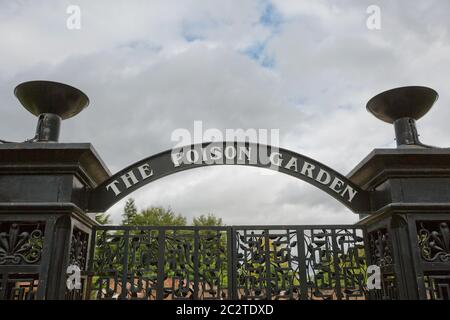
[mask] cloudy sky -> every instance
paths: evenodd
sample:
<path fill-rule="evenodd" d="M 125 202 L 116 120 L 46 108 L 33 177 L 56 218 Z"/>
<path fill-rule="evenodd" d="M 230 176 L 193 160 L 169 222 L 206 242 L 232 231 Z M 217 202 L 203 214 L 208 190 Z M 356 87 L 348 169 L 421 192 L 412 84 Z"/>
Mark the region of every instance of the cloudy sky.
<path fill-rule="evenodd" d="M 449 0 L 413 1 L 304 1 L 300 0 L 218 1 L 132 1 L 70 1 L 0 0 L 0 139 L 21 141 L 34 135 L 36 118 L 20 107 L 13 94 L 14 87 L 22 81 L 42 79 L 64 82 L 79 88 L 90 97 L 91 105 L 75 118 L 63 122 L 61 142 L 91 142 L 113 173 L 140 159 L 172 147 L 171 134 L 177 128 L 193 129 L 194 120 L 203 120 L 203 128 L 247 128 L 280 129 L 280 146 L 309 156 L 343 173 L 347 173 L 374 148 L 391 148 L 395 146 L 393 127 L 376 119 L 365 110 L 365 104 L 373 95 L 390 88 L 407 85 L 423 85 L 432 87 L 440 93 L 440 99 L 430 113 L 417 123 L 422 142 L 444 147 L 450 144 L 449 108 L 450 96 L 450 65 Z M 189 217 L 211 212 L 223 218 L 225 224 L 295 224 L 354 223 L 358 217 L 327 195 L 302 181 L 279 173 L 269 174 L 263 169 L 225 166 L 195 169 L 167 177 L 146 186 L 133 194 L 139 207 L 154 206 L 169 207 Z M 367 29 L 367 7 L 374 4 L 381 9 L 381 30 Z M 67 29 L 68 5 L 78 5 L 81 11 L 81 29 Z M 109 210 L 115 222 L 119 222 L 124 201 Z"/>

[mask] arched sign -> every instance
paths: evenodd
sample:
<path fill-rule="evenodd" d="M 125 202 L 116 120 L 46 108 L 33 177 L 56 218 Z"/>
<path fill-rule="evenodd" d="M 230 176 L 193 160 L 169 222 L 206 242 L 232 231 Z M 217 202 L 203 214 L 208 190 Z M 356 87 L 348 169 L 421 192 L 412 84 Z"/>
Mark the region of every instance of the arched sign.
<path fill-rule="evenodd" d="M 103 212 L 120 200 L 141 187 L 160 178 L 182 171 L 210 165 L 247 165 L 275 170 L 295 177 L 315 186 L 335 198 L 354 212 L 359 213 L 369 212 L 369 194 L 337 172 L 319 162 L 300 154 L 280 148 L 260 144 L 250 143 L 211 142 L 183 147 L 166 151 L 141 160 L 131 165 L 112 176 L 94 189 L 90 194 L 87 210 L 91 212 Z"/>

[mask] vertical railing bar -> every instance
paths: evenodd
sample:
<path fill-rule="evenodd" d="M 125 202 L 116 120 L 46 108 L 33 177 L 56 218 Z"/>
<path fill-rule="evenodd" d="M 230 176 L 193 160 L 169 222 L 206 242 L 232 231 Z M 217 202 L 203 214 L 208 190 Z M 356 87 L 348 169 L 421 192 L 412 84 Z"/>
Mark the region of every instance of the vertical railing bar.
<path fill-rule="evenodd" d="M 306 260 L 304 232 L 304 228 L 296 228 L 297 235 L 298 267 L 300 286 L 300 299 L 305 301 L 308 297 L 307 278 L 307 269 Z"/>
<path fill-rule="evenodd" d="M 90 247 L 89 248 L 88 258 L 87 269 L 86 285 L 84 297 L 85 300 L 90 300 L 91 296 L 92 286 L 92 281 L 95 273 L 94 266 L 95 253 L 96 245 L 97 233 L 97 229 L 94 225 L 91 231 Z M 104 230 L 105 233 L 108 230 Z"/>
<path fill-rule="evenodd" d="M 397 299 L 404 300 L 408 298 L 405 286 L 403 273 L 401 272 L 403 268 L 401 264 L 401 253 L 402 247 L 399 242 L 398 228 L 393 228 L 392 223 L 393 225 L 393 221 L 392 215 L 386 223 L 385 223 L 387 230 L 389 245 L 393 259 L 393 270 L 395 278 L 395 286 Z"/>
<path fill-rule="evenodd" d="M 236 226 L 227 226 L 222 229 L 226 234 L 227 263 L 226 267 L 227 277 L 227 299 L 237 299 L 239 295 L 238 288 L 238 272 L 237 268 L 238 258 L 237 237 L 238 231 Z M 298 288 L 300 299 L 304 300 L 308 299 L 308 285 L 307 244 L 305 240 L 309 226 L 295 226 L 290 230 L 295 231 L 297 239 L 297 258 L 298 272 L 294 277 L 299 280 Z M 342 300 L 345 296 L 344 287 L 341 282 L 346 280 L 345 275 L 341 269 L 339 241 L 341 226 L 327 226 L 331 236 L 331 242 L 327 241 L 331 247 L 334 269 L 333 278 L 335 282 L 334 288 L 337 299 Z M 128 295 L 127 286 L 130 280 L 129 269 L 133 269 L 129 261 L 132 250 L 130 243 L 133 236 L 133 228 L 126 228 L 120 229 L 116 228 L 110 230 L 123 230 L 123 247 L 117 251 L 122 253 L 122 273 L 118 272 L 118 282 L 123 286 L 119 298 L 126 299 Z M 165 294 L 164 289 L 165 269 L 165 253 L 166 243 L 169 227 L 164 228 L 158 227 L 158 231 L 157 268 L 156 299 L 163 299 Z M 201 253 L 201 230 L 209 230 L 202 228 L 193 228 L 193 241 L 194 249 L 192 253 L 193 263 L 193 299 L 202 299 L 201 284 Z M 266 270 L 264 274 L 266 285 L 265 299 L 272 299 L 277 285 L 273 285 L 272 280 L 278 281 L 277 277 L 272 277 L 271 235 L 279 234 L 266 225 L 264 229 L 265 264 Z M 98 228 L 94 226 L 91 234 L 87 266 L 88 276 L 84 295 L 85 299 L 90 299 L 93 288 L 92 280 L 99 270 L 94 270 L 96 248 L 101 235 L 99 231 L 107 232 L 111 229 L 103 228 Z M 370 247 L 368 229 L 363 226 L 354 226 L 348 225 L 346 230 L 356 239 L 361 229 L 362 235 L 365 259 L 367 265 L 374 263 L 370 254 Z M 357 265 L 361 265 L 358 250 L 354 254 Z M 366 294 L 366 284 L 362 282 L 361 287 Z M 343 244 L 342 251 L 347 252 L 347 244 Z M 192 272 L 187 280 L 191 284 Z M 372 298 L 369 291 L 368 298 Z M 292 281 L 292 290 L 295 285 Z M 391 241 L 396 241 L 395 236 Z M 292 248 L 292 254 L 296 249 Z M 218 294 L 220 299 L 220 288 Z"/>
<path fill-rule="evenodd" d="M 93 273 L 93 265 L 94 261 L 96 244 L 97 228 L 94 226 L 92 229 L 91 237 L 90 242 L 89 254 L 88 259 L 88 272 L 92 271 Z M 107 230 L 104 230 L 104 232 L 107 232 Z"/>
<path fill-rule="evenodd" d="M 373 264 L 371 255 L 370 251 L 369 240 L 367 229 L 366 227 L 359 228 L 362 230 L 362 236 L 364 245 L 364 249 L 366 268 L 366 278 L 367 276 L 367 267 Z M 367 299 L 371 300 L 372 296 L 372 293 L 368 290 L 367 285 L 367 280 L 365 284 L 364 282 L 365 289 L 367 292 Z M 381 274 L 380 275 L 382 278 Z"/>
<path fill-rule="evenodd" d="M 122 282 L 121 280 L 122 285 L 120 297 L 120 299 L 126 299 L 127 292 L 127 288 L 128 268 L 128 262 L 129 236 L 129 229 L 126 229 L 124 234 L 123 236 L 124 242 L 123 261 Z"/>
<path fill-rule="evenodd" d="M 418 293 L 419 299 L 423 300 L 427 299 L 424 276 L 424 270 L 423 265 L 420 258 L 420 248 L 418 240 L 417 219 L 414 217 L 409 216 L 407 221 L 408 225 L 408 234 L 411 245 L 411 249 L 413 264 L 415 269 L 414 272 L 417 279 L 417 284 L 416 282 Z"/>
<path fill-rule="evenodd" d="M 38 276 L 39 278 L 38 288 L 36 294 L 36 299 L 40 300 L 46 298 L 47 292 L 48 275 L 50 267 L 50 259 L 52 252 L 52 245 L 54 238 L 56 218 L 52 217 L 45 221 L 45 225 L 43 229 L 44 237 L 44 241 L 42 251 L 42 258 L 40 264 Z M 7 293 L 7 289 L 8 288 L 4 287 L 6 297 Z M 8 278 L 8 274 L 6 272 L 6 278 Z"/>
<path fill-rule="evenodd" d="M 1 284 L 2 282 L 0 293 L 0 300 L 6 300 L 7 298 L 7 288 L 8 272 L 7 274 L 6 272 L 2 274 L 2 278 L 0 280 Z"/>
<path fill-rule="evenodd" d="M 271 278 L 270 257 L 270 248 L 269 229 L 264 229 L 265 239 L 265 254 L 266 274 L 266 287 L 267 285 L 266 292 L 266 299 L 271 300 L 272 298 Z"/>
<path fill-rule="evenodd" d="M 237 299 L 236 273 L 237 271 L 237 254 L 235 246 L 236 242 L 235 243 L 236 231 L 233 227 L 227 227 L 227 267 L 228 295 L 228 299 L 233 299 L 233 300 Z"/>
<path fill-rule="evenodd" d="M 336 284 L 335 287 L 336 292 L 336 296 L 338 300 L 342 300 L 342 293 L 340 279 L 341 281 L 341 272 L 339 264 L 338 247 L 336 236 L 336 230 L 337 229 L 333 228 L 331 229 L 332 241 L 333 262 L 334 266 L 334 276 Z"/>
<path fill-rule="evenodd" d="M 158 255 L 157 286 L 157 290 L 156 299 L 159 300 L 163 300 L 164 298 L 164 280 L 165 276 L 164 272 L 165 256 L 165 240 L 166 236 L 165 229 L 159 229 L 158 232 Z"/>
<path fill-rule="evenodd" d="M 199 236 L 199 230 L 195 228 L 194 233 L 194 283 L 194 299 L 198 299 L 199 287 L 199 243 L 200 245 Z M 188 283 L 189 281 L 189 274 L 188 276 Z"/>

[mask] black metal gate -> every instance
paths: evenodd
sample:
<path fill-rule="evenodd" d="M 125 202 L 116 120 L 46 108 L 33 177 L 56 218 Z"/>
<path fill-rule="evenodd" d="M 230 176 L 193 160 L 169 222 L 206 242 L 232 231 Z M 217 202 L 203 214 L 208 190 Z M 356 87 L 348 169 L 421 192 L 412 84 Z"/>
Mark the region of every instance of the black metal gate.
<path fill-rule="evenodd" d="M 85 299 L 295 299 L 368 299 L 368 291 L 366 287 L 367 248 L 364 242 L 365 232 L 362 227 L 350 225 L 310 226 L 236 226 L 214 227 L 160 227 L 96 226 L 90 248 L 88 271 L 84 278 L 83 295 Z"/>

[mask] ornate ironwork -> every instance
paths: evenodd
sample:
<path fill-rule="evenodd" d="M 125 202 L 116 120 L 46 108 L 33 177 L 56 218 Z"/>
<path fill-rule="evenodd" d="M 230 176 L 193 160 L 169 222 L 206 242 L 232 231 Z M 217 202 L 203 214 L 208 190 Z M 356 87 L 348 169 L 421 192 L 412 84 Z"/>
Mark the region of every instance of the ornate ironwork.
<path fill-rule="evenodd" d="M 296 232 L 289 229 L 283 230 L 244 230 L 235 230 L 237 252 L 235 265 L 237 269 L 236 280 L 236 285 L 237 295 L 239 299 L 290 299 L 299 298 L 299 266 L 297 250 L 297 236 Z"/>
<path fill-rule="evenodd" d="M 371 262 L 381 267 L 392 265 L 394 263 L 392 254 L 391 245 L 389 234 L 387 228 L 380 228 L 374 231 L 373 231 L 368 234 L 369 247 L 371 258 Z"/>
<path fill-rule="evenodd" d="M 426 293 L 426 298 L 430 300 L 450 300 L 450 276 L 448 273 L 442 274 L 432 274 L 429 273 L 424 276 Z"/>
<path fill-rule="evenodd" d="M 31 300 L 35 299 L 38 286 L 39 282 L 39 278 L 38 274 L 26 274 L 22 273 L 14 274 L 0 274 L 0 299 L 17 300 Z"/>
<path fill-rule="evenodd" d="M 44 236 L 43 227 L 39 224 L 21 224 L 12 222 L 14 223 L 0 223 L 0 265 L 6 265 L 10 264 L 14 265 L 27 264 L 36 264 L 40 262 L 43 245 Z"/>
<path fill-rule="evenodd" d="M 195 252 L 193 232 L 181 230 L 174 230 L 172 231 L 166 231 L 165 247 L 164 282 L 164 298 L 181 299 L 192 299 L 194 291 L 193 275 L 194 271 L 194 250 Z"/>
<path fill-rule="evenodd" d="M 364 299 L 368 293 L 365 287 L 365 272 L 366 264 L 362 229 L 351 226 L 344 227 L 332 226 L 321 228 L 297 226 L 287 227 L 114 227 L 100 226 L 95 230 L 96 236 L 94 254 L 90 268 L 90 288 L 89 297 L 96 299 L 213 299 Z"/>
<path fill-rule="evenodd" d="M 89 234 L 83 231 L 76 227 L 74 227 L 72 233 L 70 246 L 69 253 L 69 265 L 74 265 L 80 268 L 81 274 L 80 282 L 81 286 L 78 288 L 66 289 L 65 300 L 79 300 L 83 299 L 85 292 L 87 280 L 85 273 L 87 266 L 88 249 L 89 241 Z"/>
<path fill-rule="evenodd" d="M 382 273 L 381 276 L 381 288 L 379 289 L 371 290 L 369 293 L 369 299 L 378 300 L 395 300 L 399 298 L 398 295 L 398 291 L 396 282 L 396 278 L 394 273 Z"/>
<path fill-rule="evenodd" d="M 227 237 L 223 230 L 216 230 L 212 231 L 206 230 L 199 230 L 198 233 L 198 265 L 197 263 L 199 281 L 198 292 L 198 297 L 205 300 L 212 299 L 224 299 L 229 298 L 228 277 L 232 277 L 227 268 L 230 261 L 228 260 Z"/>
<path fill-rule="evenodd" d="M 392 252 L 392 243 L 387 226 L 384 226 L 367 233 L 367 240 L 369 248 L 369 252 L 372 264 L 378 265 L 381 269 L 381 289 L 372 290 L 369 294 L 369 298 L 374 299 L 389 300 L 398 299 L 398 295 L 395 270 L 394 269 L 394 260 Z"/>
<path fill-rule="evenodd" d="M 91 290 L 97 294 L 90 297 L 96 299 L 108 299 L 117 298 L 121 293 L 119 286 L 120 279 L 119 274 L 123 271 L 123 267 L 126 261 L 123 261 L 125 244 L 124 241 L 124 234 L 123 230 L 114 231 L 112 230 L 98 230 L 97 235 L 95 252 L 92 269 L 95 270 L 95 276 L 90 280 L 92 281 Z"/>
<path fill-rule="evenodd" d="M 86 266 L 87 257 L 88 251 L 88 245 L 89 235 L 75 227 L 72 233 L 70 251 L 70 264 L 79 266 L 81 270 L 85 270 Z"/>
<path fill-rule="evenodd" d="M 308 296 L 312 299 L 363 299 L 367 296 L 366 281 L 366 260 L 363 235 L 362 230 L 353 228 L 326 228 L 322 229 L 310 229 L 305 231 L 307 271 L 307 278 Z"/>
<path fill-rule="evenodd" d="M 450 222 L 444 221 L 422 221 L 418 223 L 418 234 L 419 246 L 422 259 L 429 262 L 450 262 L 450 230 L 449 226 Z"/>
<path fill-rule="evenodd" d="M 217 227 L 207 228 L 182 228 L 122 227 L 111 230 L 101 227 L 97 232 L 96 248 L 92 267 L 95 274 L 92 278 L 93 284 L 91 289 L 96 299 L 210 299 L 227 297 L 227 265 L 224 261 L 227 254 L 227 247 L 226 228 Z"/>

